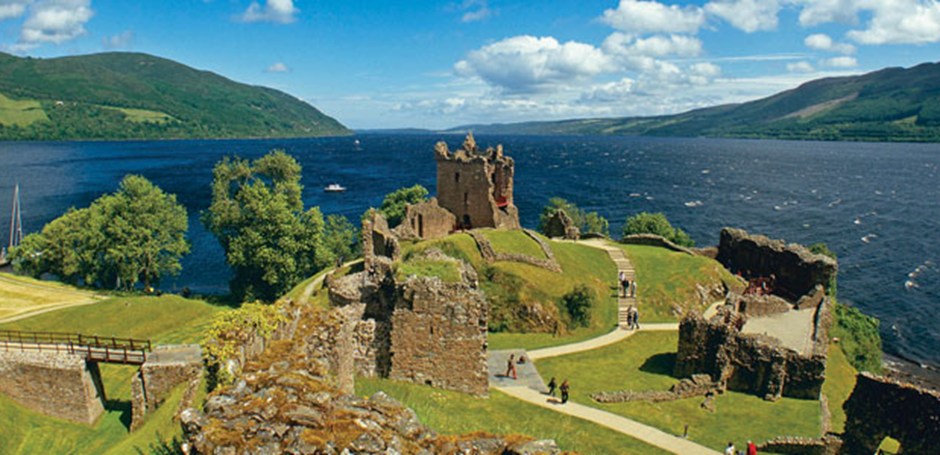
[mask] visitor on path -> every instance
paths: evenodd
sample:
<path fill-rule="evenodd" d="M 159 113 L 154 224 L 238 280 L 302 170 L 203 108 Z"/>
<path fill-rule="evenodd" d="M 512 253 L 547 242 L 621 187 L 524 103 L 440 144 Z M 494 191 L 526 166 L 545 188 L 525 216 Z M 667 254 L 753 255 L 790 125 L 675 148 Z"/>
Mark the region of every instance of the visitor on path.
<path fill-rule="evenodd" d="M 510 354 L 507 363 L 507 369 L 505 375 L 506 377 L 510 377 L 513 379 L 517 379 L 517 374 L 516 370 L 514 354 Z"/>
<path fill-rule="evenodd" d="M 569 395 L 569 387 L 570 387 L 567 379 L 565 379 L 562 383 L 559 388 L 561 395 L 561 403 L 564 404 L 568 401 Z"/>
<path fill-rule="evenodd" d="M 638 321 L 639 313 L 638 315 L 638 310 L 635 306 L 631 306 L 628 314 L 628 318 L 629 328 L 635 330 L 639 330 L 640 328 Z"/>
<path fill-rule="evenodd" d="M 547 394 L 553 397 L 555 396 L 555 390 L 557 386 L 556 379 L 555 377 L 551 377 L 551 378 L 548 384 L 548 392 Z"/>
<path fill-rule="evenodd" d="M 631 297 L 636 298 L 637 286 L 637 281 L 635 277 L 634 279 L 631 283 Z"/>
<path fill-rule="evenodd" d="M 621 270 L 618 276 L 618 283 L 620 286 L 620 295 L 625 298 L 627 296 L 629 289 L 629 282 L 626 276 L 625 271 Z"/>
<path fill-rule="evenodd" d="M 747 443 L 747 450 L 746 454 L 749 455 L 757 455 L 757 449 L 755 444 L 750 440 L 748 440 Z"/>
<path fill-rule="evenodd" d="M 737 455 L 733 442 L 729 442 L 724 452 L 725 455 Z"/>

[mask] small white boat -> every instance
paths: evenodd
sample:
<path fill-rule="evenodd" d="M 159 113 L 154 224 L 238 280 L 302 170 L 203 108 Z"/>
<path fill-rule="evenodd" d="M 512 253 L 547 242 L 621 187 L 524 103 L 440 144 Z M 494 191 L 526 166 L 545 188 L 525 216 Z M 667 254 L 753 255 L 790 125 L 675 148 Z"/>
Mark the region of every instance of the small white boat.
<path fill-rule="evenodd" d="M 324 192 L 342 192 L 346 191 L 346 188 L 337 183 L 334 183 L 330 184 L 324 188 Z"/>

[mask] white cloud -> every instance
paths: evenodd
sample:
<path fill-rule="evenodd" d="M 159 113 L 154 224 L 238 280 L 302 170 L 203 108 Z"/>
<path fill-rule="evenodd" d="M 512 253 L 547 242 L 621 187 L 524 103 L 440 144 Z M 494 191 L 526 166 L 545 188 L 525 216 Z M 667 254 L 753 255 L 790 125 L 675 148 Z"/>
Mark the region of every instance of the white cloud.
<path fill-rule="evenodd" d="M 837 68 L 849 68 L 856 67 L 858 64 L 856 59 L 852 57 L 844 56 L 827 59 L 822 61 L 822 64 L 825 66 Z"/>
<path fill-rule="evenodd" d="M 267 0 L 263 5 L 257 1 L 253 1 L 245 12 L 239 18 L 245 22 L 263 22 L 290 23 L 296 21 L 296 15 L 299 11 L 294 5 L 292 0 Z"/>
<path fill-rule="evenodd" d="M 268 67 L 264 72 L 273 73 L 284 73 L 292 71 L 288 66 L 281 62 L 276 62 Z"/>
<path fill-rule="evenodd" d="M 591 88 L 581 96 L 581 102 L 619 102 L 631 95 L 635 92 L 634 88 L 636 84 L 636 80 L 629 78 L 622 78 L 621 80 L 597 85 Z"/>
<path fill-rule="evenodd" d="M 786 66 L 788 72 L 795 73 L 809 73 L 815 71 L 815 69 L 812 64 L 806 61 L 798 61 L 800 62 L 788 63 Z"/>
<path fill-rule="evenodd" d="M 119 34 L 103 38 L 102 43 L 103 48 L 108 49 L 125 49 L 130 47 L 134 38 L 134 32 L 127 30 Z"/>
<path fill-rule="evenodd" d="M 860 8 L 861 0 L 797 0 L 803 7 L 799 16 L 799 23 L 804 26 L 813 26 L 830 22 L 853 23 L 857 21 L 857 14 Z"/>
<path fill-rule="evenodd" d="M 847 35 L 850 39 L 863 44 L 917 44 L 932 43 L 940 41 L 940 3 L 935 0 L 883 0 L 870 3 L 871 18 L 866 29 L 849 31 Z"/>
<path fill-rule="evenodd" d="M 620 0 L 618 8 L 605 10 L 601 20 L 615 29 L 632 34 L 659 33 L 666 33 L 695 34 L 704 23 L 706 16 L 700 7 L 690 5 L 683 8 L 676 5 L 667 6 L 655 1 L 633 0 Z"/>
<path fill-rule="evenodd" d="M 621 32 L 614 32 L 602 43 L 602 49 L 609 54 L 617 56 L 643 56 L 660 57 L 672 55 L 684 57 L 690 57 L 700 55 L 702 50 L 702 44 L 699 39 L 683 35 L 655 35 L 648 38 L 637 38 Z"/>
<path fill-rule="evenodd" d="M 709 14 L 720 17 L 735 27 L 748 33 L 772 30 L 776 29 L 778 22 L 778 14 L 780 7 L 778 0 L 719 0 L 705 5 L 705 11 Z"/>
<path fill-rule="evenodd" d="M 804 44 L 808 47 L 812 49 L 831 52 L 835 52 L 845 54 L 855 54 L 856 48 L 850 44 L 834 42 L 827 34 L 815 34 L 807 36 L 804 40 Z"/>
<path fill-rule="evenodd" d="M 578 80 L 587 78 L 612 69 L 610 59 L 600 50 L 590 45 L 572 41 L 560 43 L 553 37 L 536 37 L 524 35 L 510 38 L 490 44 L 469 53 L 466 59 L 455 63 L 455 70 L 458 75 L 466 77 L 476 76 L 489 84 L 509 92 L 529 92 L 538 91 L 553 85 L 564 85 Z"/>
<path fill-rule="evenodd" d="M 23 24 L 19 41 L 16 46 L 21 49 L 28 49 L 46 43 L 60 44 L 86 34 L 84 26 L 94 14 L 91 8 L 90 0 L 44 0 L 35 3 L 30 6 L 28 15 Z"/>
<path fill-rule="evenodd" d="M 465 0 L 460 7 L 460 10 L 464 11 L 460 21 L 467 23 L 471 22 L 484 20 L 492 15 L 493 11 L 489 8 L 487 0 Z"/>
<path fill-rule="evenodd" d="M 6 20 L 21 17 L 25 12 L 27 6 L 33 0 L 5 0 L 0 2 L 0 20 Z"/>

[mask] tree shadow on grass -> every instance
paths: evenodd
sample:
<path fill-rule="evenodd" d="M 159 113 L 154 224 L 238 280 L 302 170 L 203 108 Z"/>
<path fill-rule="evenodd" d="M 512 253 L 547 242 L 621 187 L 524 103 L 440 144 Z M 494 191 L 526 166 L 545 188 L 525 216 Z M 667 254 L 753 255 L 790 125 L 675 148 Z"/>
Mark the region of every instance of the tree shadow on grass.
<path fill-rule="evenodd" d="M 129 430 L 131 425 L 132 417 L 132 406 L 131 401 L 123 400 L 107 399 L 104 405 L 105 410 L 109 412 L 120 412 L 120 422 Z"/>
<path fill-rule="evenodd" d="M 673 377 L 673 373 L 677 355 L 676 353 L 660 353 L 651 356 L 645 360 L 639 369 L 644 372 L 648 373 Z"/>

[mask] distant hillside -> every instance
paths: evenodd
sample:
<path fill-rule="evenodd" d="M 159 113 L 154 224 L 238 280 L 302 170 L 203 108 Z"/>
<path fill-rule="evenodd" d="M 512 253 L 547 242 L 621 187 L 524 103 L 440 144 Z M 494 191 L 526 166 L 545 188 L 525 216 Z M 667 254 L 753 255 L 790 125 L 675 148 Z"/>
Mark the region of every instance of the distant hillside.
<path fill-rule="evenodd" d="M 669 116 L 590 119 L 486 125 L 467 125 L 448 130 L 454 132 L 470 129 L 478 133 L 501 134 L 593 134 L 661 136 L 695 136 L 830 140 L 890 141 L 915 141 L 940 142 L 940 63 L 926 63 L 908 69 L 890 68 L 858 76 L 819 79 L 763 99 L 745 103 L 712 107 Z"/>
<path fill-rule="evenodd" d="M 197 70 L 170 60 L 139 53 L 108 53 L 47 59 L 23 58 L 0 53 L 0 140 L 149 139 L 198 138 L 303 137 L 352 134 L 346 127 L 309 104 L 277 90 L 238 83 L 210 72 Z"/>

